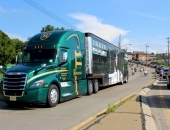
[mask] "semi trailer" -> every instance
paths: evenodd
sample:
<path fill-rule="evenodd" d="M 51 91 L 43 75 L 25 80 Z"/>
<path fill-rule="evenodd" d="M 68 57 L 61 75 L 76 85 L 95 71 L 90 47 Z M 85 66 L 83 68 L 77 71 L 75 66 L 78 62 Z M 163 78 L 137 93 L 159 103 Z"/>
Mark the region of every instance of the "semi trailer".
<path fill-rule="evenodd" d="M 60 31 L 45 32 L 37 34 L 30 39 L 23 50 L 22 55 L 18 64 L 4 72 L 4 76 L 0 84 L 0 100 L 10 105 L 15 103 L 22 102 L 39 104 L 45 104 L 50 107 L 54 107 L 60 102 L 76 97 L 80 95 L 90 95 L 98 92 L 100 87 L 103 87 L 115 84 L 122 84 L 128 82 L 128 61 L 126 51 L 125 51 L 101 38 L 91 33 L 85 33 L 77 31 L 71 30 L 58 30 Z M 3 66 L 2 65 L 0 68 L 1 70 Z"/>

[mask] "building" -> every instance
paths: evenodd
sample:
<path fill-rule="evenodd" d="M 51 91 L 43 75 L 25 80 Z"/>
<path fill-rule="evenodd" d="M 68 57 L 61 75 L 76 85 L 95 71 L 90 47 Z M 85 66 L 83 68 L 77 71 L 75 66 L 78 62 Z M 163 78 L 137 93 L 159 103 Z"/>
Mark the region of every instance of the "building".
<path fill-rule="evenodd" d="M 150 54 L 149 55 L 151 62 L 152 60 L 156 60 L 156 55 L 152 53 Z"/>
<path fill-rule="evenodd" d="M 147 54 L 141 51 L 134 51 L 133 54 L 132 59 L 134 60 L 143 61 L 147 61 L 145 60 L 150 61 L 151 59 L 150 54 Z"/>
<path fill-rule="evenodd" d="M 128 58 L 128 60 L 132 60 L 132 55 L 134 55 L 130 52 L 127 52 Z"/>

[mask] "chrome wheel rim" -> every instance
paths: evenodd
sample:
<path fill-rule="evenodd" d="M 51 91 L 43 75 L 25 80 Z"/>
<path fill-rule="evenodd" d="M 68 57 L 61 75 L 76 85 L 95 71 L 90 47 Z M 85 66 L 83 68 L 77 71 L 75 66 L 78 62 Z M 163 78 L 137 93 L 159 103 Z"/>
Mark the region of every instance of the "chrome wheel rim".
<path fill-rule="evenodd" d="M 56 89 L 52 89 L 51 93 L 50 94 L 50 98 L 52 103 L 56 103 L 58 97 L 58 93 L 57 93 Z"/>
<path fill-rule="evenodd" d="M 93 87 L 91 83 L 89 85 L 89 92 L 92 93 L 92 89 Z"/>
<path fill-rule="evenodd" d="M 95 82 L 95 90 L 98 91 L 98 84 L 99 83 Z"/>

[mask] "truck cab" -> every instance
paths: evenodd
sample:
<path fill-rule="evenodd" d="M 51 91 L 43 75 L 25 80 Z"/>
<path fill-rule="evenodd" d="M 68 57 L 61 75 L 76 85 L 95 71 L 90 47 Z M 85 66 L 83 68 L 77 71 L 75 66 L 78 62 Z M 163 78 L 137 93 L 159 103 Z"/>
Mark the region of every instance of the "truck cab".
<path fill-rule="evenodd" d="M 28 42 L 22 53 L 22 56 L 19 63 L 15 66 L 6 71 L 0 88 L 0 100 L 5 102 L 8 104 L 19 102 L 39 103 L 43 103 L 51 107 L 55 106 L 60 102 L 77 96 L 78 95 L 82 95 L 87 93 L 87 84 L 84 66 L 85 65 L 84 61 L 84 34 L 80 32 L 75 31 L 61 30 L 63 31 L 46 32 L 40 33 L 32 37 Z"/>

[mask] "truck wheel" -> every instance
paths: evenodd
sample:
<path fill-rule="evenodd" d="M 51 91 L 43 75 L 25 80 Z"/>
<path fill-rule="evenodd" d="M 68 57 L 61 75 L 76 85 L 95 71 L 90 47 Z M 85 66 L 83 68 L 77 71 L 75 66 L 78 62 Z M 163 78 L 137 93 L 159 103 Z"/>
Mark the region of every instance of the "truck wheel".
<path fill-rule="evenodd" d="M 125 83 L 128 83 L 128 76 L 126 76 L 125 79 Z"/>
<path fill-rule="evenodd" d="M 93 81 L 93 93 L 97 93 L 99 89 L 99 86 L 98 81 L 99 80 L 95 79 Z"/>
<path fill-rule="evenodd" d="M 47 101 L 46 105 L 49 107 L 54 107 L 58 104 L 59 100 L 59 91 L 57 86 L 53 84 L 52 84 L 49 89 L 47 97 Z"/>
<path fill-rule="evenodd" d="M 88 80 L 88 89 L 87 94 L 90 95 L 93 93 L 93 84 L 91 80 Z"/>

